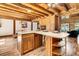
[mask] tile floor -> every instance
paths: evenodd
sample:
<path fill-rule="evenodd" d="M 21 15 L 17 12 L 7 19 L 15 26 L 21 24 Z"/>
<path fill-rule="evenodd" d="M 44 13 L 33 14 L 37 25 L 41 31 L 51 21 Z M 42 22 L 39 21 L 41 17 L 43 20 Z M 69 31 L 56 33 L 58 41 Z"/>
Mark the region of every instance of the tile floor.
<path fill-rule="evenodd" d="M 17 40 L 12 37 L 2 37 L 4 38 L 0 38 L 0 56 L 20 56 L 20 55 L 17 49 Z M 68 40 L 68 44 L 67 45 L 68 51 L 67 55 L 70 56 L 72 56 L 79 55 L 79 49 L 77 49 L 77 55 L 76 52 L 76 40 L 72 38 L 72 40 Z M 42 45 L 42 47 L 36 49 L 30 52 L 23 55 L 24 56 L 45 56 L 45 49 Z"/>

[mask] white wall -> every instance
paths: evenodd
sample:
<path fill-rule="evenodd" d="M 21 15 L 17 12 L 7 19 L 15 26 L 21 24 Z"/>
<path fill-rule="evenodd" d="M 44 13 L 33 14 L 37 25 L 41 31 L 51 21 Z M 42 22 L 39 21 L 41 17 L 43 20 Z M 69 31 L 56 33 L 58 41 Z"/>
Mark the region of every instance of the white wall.
<path fill-rule="evenodd" d="M 16 34 L 18 31 L 22 31 L 21 30 L 22 25 L 21 27 L 21 21 L 17 20 L 16 21 Z"/>
<path fill-rule="evenodd" d="M 31 22 L 29 21 L 27 21 L 27 27 L 26 31 L 31 31 Z"/>
<path fill-rule="evenodd" d="M 29 21 L 23 21 L 21 22 L 20 20 L 16 20 L 16 33 L 18 33 L 18 31 L 23 31 L 21 30 L 26 31 L 31 31 L 31 22 Z M 25 24 L 23 23 L 27 23 L 27 28 L 22 28 L 22 23 Z"/>
<path fill-rule="evenodd" d="M 12 35 L 13 33 L 13 20 L 5 19 L 0 19 L 2 27 L 0 27 L 0 36 L 8 35 Z M 27 21 L 27 28 L 22 28 L 21 22 L 22 21 L 16 20 L 16 33 L 19 31 L 23 30 L 26 31 L 30 31 L 31 29 L 31 22 Z"/>
<path fill-rule="evenodd" d="M 0 27 L 0 36 L 6 35 L 10 35 L 13 34 L 13 20 L 4 19 L 0 19 L 2 27 Z"/>

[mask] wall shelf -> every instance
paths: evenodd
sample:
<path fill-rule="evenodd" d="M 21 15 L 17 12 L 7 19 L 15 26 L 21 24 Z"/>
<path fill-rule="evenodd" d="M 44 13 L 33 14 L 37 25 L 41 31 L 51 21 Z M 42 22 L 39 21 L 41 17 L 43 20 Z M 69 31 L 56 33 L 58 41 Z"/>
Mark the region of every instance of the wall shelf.
<path fill-rule="evenodd" d="M 64 47 L 65 45 L 53 44 L 52 43 L 52 47 Z"/>

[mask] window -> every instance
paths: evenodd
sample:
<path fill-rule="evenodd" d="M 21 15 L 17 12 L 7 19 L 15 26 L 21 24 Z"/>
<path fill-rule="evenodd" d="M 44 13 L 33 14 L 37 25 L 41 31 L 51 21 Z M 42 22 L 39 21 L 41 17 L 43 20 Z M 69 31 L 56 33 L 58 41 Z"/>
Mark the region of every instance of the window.
<path fill-rule="evenodd" d="M 75 30 L 78 30 L 79 28 L 79 22 L 76 22 L 75 25 Z"/>
<path fill-rule="evenodd" d="M 59 31 L 65 32 L 69 31 L 69 23 L 64 23 L 62 24 L 61 25 L 61 30 Z"/>
<path fill-rule="evenodd" d="M 1 20 L 0 21 L 0 27 L 2 27 Z"/>

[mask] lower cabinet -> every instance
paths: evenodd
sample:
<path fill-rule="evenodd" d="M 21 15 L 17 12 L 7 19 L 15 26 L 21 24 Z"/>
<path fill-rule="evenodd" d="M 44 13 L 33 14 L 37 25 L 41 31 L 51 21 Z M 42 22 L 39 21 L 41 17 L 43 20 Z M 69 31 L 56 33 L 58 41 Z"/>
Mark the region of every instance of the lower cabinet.
<path fill-rule="evenodd" d="M 42 35 L 37 34 L 33 35 L 35 36 L 34 39 L 34 48 L 38 48 L 38 47 L 42 46 Z"/>
<path fill-rule="evenodd" d="M 42 35 L 36 34 L 32 33 L 34 34 L 29 33 L 31 34 L 24 34 L 20 35 L 22 36 L 21 44 L 20 48 L 21 46 L 20 51 L 21 55 L 23 55 L 23 54 L 35 49 L 41 46 L 42 46 Z M 19 47 L 18 46 L 18 48 L 19 48 Z"/>
<path fill-rule="evenodd" d="M 34 34 L 29 34 L 25 35 L 22 35 L 22 49 L 23 53 L 25 53 L 33 49 L 34 49 Z"/>

